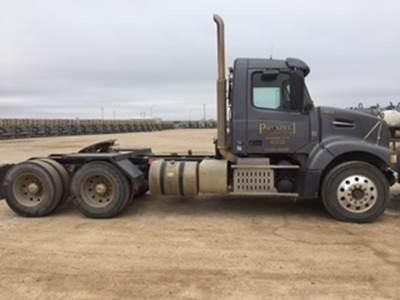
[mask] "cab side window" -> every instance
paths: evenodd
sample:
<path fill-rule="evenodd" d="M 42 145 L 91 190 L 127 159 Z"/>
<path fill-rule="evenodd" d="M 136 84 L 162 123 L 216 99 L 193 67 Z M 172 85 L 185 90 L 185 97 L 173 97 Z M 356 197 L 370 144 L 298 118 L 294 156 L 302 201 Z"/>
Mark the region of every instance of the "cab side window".
<path fill-rule="evenodd" d="M 253 102 L 255 106 L 259 108 L 270 109 L 277 109 L 280 107 L 281 103 L 281 89 L 278 87 L 253 87 Z"/>
<path fill-rule="evenodd" d="M 289 93 L 289 88 L 287 80 L 283 81 L 284 78 L 280 75 L 273 80 L 266 80 L 262 78 L 262 73 L 253 73 L 252 84 L 252 103 L 256 108 L 272 110 L 285 110 L 289 109 L 290 104 Z"/>

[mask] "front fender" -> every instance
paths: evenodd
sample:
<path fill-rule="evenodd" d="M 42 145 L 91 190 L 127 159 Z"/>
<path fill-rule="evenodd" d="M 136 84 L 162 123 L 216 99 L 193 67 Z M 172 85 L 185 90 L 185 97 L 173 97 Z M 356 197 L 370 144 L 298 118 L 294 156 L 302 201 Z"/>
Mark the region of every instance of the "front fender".
<path fill-rule="evenodd" d="M 341 136 L 342 137 L 332 137 L 321 143 L 314 148 L 310 154 L 306 169 L 319 170 L 323 170 L 336 158 L 347 153 L 357 152 L 360 153 L 366 153 L 376 157 L 386 164 L 388 164 L 390 160 L 390 155 L 394 154 L 394 151 L 387 147 L 381 145 L 375 144 L 370 143 L 360 139 L 347 139 Z"/>
<path fill-rule="evenodd" d="M 331 137 L 319 144 L 310 152 L 306 166 L 301 172 L 299 178 L 298 193 L 304 198 L 318 198 L 320 188 L 319 184 L 321 181 L 323 172 L 333 160 L 342 155 L 353 153 L 363 153 L 368 154 L 377 158 L 389 167 L 390 154 L 391 155 L 395 153 L 389 148 L 380 145 L 374 144 L 358 139 L 347 139 L 342 136 L 340 137 Z"/>

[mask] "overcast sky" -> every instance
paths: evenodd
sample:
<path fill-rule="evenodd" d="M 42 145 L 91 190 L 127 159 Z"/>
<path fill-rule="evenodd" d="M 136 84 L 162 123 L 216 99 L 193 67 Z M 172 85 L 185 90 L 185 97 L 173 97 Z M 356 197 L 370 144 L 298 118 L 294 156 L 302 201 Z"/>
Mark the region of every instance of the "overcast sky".
<path fill-rule="evenodd" d="M 0 117 L 57 117 L 70 118 L 100 117 L 103 106 L 105 117 L 112 118 L 114 110 L 119 118 L 137 117 L 142 113 L 166 119 L 195 119 L 203 117 L 202 105 L 206 104 L 208 117 L 215 117 L 216 32 L 211 14 L 218 13 L 225 19 L 227 40 L 227 61 L 229 66 L 235 57 L 271 57 L 278 58 L 297 57 L 306 61 L 312 69 L 307 81 L 313 100 L 319 105 L 331 105 L 343 107 L 356 104 L 361 100 L 368 104 L 395 102 L 400 101 L 400 0 L 365 1 L 359 0 L 345 1 L 287 0 L 227 1 L 205 0 L 201 1 L 89 0 L 0 0 Z"/>

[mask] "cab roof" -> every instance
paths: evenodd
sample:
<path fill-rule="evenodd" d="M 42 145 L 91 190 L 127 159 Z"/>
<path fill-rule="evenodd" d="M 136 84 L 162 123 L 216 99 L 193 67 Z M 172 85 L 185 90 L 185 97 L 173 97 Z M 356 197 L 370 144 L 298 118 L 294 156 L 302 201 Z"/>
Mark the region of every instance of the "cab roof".
<path fill-rule="evenodd" d="M 235 65 L 242 65 L 240 66 L 246 65 L 248 69 L 268 69 L 287 70 L 285 71 L 292 70 L 296 70 L 294 69 L 301 70 L 305 77 L 310 73 L 310 67 L 303 61 L 299 59 L 295 58 L 288 58 L 284 60 L 272 59 L 247 58 L 239 58 L 235 60 Z"/>

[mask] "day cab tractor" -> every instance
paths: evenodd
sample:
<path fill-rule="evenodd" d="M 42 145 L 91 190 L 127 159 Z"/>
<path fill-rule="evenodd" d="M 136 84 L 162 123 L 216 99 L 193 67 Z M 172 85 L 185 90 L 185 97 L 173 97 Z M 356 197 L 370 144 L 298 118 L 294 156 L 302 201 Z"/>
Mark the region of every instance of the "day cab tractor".
<path fill-rule="evenodd" d="M 315 107 L 305 84 L 305 78 L 310 72 L 309 66 L 299 59 L 289 58 L 282 60 L 273 59 L 237 58 L 226 77 L 224 34 L 224 24 L 221 17 L 214 15 L 218 38 L 217 123 L 217 138 L 215 142 L 215 153 L 208 156 L 195 155 L 190 151 L 185 154 L 156 155 L 149 149 L 117 149 L 112 140 L 92 145 L 73 154 L 56 154 L 45 157 L 38 157 L 13 165 L 4 165 L 0 170 L 2 186 L 0 192 L 5 198 L 10 208 L 20 215 L 28 217 L 42 217 L 50 214 L 70 198 L 85 216 L 93 218 L 109 218 L 120 214 L 131 201 L 150 190 L 152 195 L 194 196 L 200 194 L 226 194 L 248 196 L 306 198 L 320 198 L 329 213 L 338 220 L 353 222 L 370 222 L 382 215 L 389 201 L 389 187 L 397 182 L 398 165 L 396 151 L 390 147 L 391 137 L 387 124 L 380 118 L 360 112 L 329 107 Z"/>

